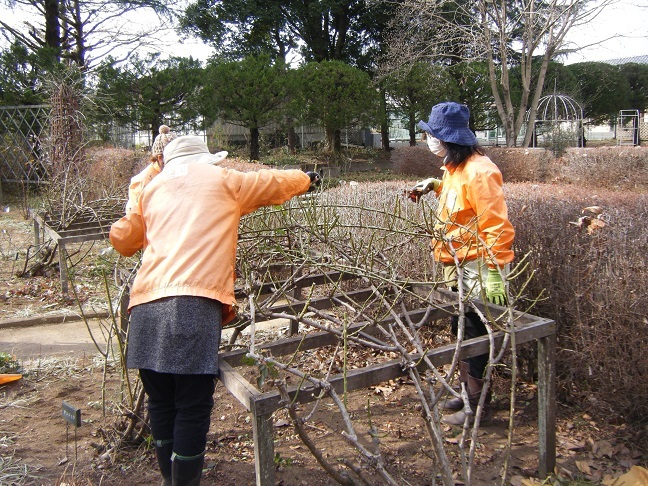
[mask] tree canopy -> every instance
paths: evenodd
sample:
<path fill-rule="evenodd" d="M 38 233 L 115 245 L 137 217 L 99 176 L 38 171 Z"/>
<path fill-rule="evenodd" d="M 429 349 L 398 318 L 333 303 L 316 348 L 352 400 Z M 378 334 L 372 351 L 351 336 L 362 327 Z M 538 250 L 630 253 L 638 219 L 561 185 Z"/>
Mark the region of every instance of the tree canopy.
<path fill-rule="evenodd" d="M 439 102 L 449 99 L 457 99 L 459 92 L 455 82 L 445 67 L 424 62 L 417 62 L 402 74 L 394 73 L 386 80 L 386 90 L 396 109 L 403 117 L 409 132 L 410 146 L 416 145 L 416 125 L 420 119 L 427 119 L 431 106 Z"/>
<path fill-rule="evenodd" d="M 288 101 L 294 90 L 292 84 L 293 77 L 289 75 L 284 64 L 273 62 L 269 55 L 251 55 L 240 61 L 214 61 L 207 66 L 204 76 L 201 97 L 201 111 L 209 122 L 219 118 L 225 121 L 248 128 L 250 132 L 250 160 L 259 160 L 259 130 L 272 122 L 279 122 L 283 115 L 278 109 Z"/>
<path fill-rule="evenodd" d="M 160 59 L 159 55 L 151 54 L 143 59 L 135 57 L 123 68 L 107 60 L 100 70 L 96 92 L 101 104 L 104 119 L 115 119 L 137 130 L 150 130 L 152 134 L 157 134 L 160 125 L 165 123 L 175 128 L 196 128 L 199 122 L 197 118 L 200 112 L 197 97 L 201 81 L 202 67 L 199 61 L 188 58 L 178 58 Z"/>
<path fill-rule="evenodd" d="M 565 68 L 575 77 L 578 88 L 579 99 L 584 109 L 584 116 L 591 119 L 596 123 L 614 123 L 620 110 L 629 108 L 629 83 L 618 67 L 604 63 L 587 62 L 569 65 Z"/>
<path fill-rule="evenodd" d="M 595 7 L 587 9 L 585 1 L 575 0 L 541 2 L 522 0 L 492 2 L 485 0 L 447 2 L 443 0 L 433 0 L 422 3 L 414 0 L 404 0 L 394 23 L 400 27 L 399 33 L 392 38 L 390 53 L 386 61 L 389 69 L 404 65 L 411 65 L 415 60 L 427 59 L 434 62 L 483 61 L 487 63 L 492 96 L 501 124 L 504 128 L 508 145 L 515 146 L 522 128 L 526 125 L 525 146 L 529 144 L 536 112 L 550 61 L 566 47 L 565 36 L 573 26 L 585 22 L 612 0 L 604 0 Z M 517 69 L 520 90 L 518 102 L 514 102 L 512 88 L 513 69 Z"/>
<path fill-rule="evenodd" d="M 340 61 L 324 61 L 319 63 L 313 62 L 306 64 L 299 69 L 297 79 L 299 80 L 298 101 L 303 110 L 303 120 L 318 123 L 325 127 L 328 147 L 335 154 L 339 154 L 341 149 L 340 131 L 344 128 L 369 123 L 375 115 L 377 92 L 373 87 L 368 74 Z"/>
<path fill-rule="evenodd" d="M 26 12 L 30 13 L 28 20 L 19 25 L 11 25 L 0 18 L 0 24 L 3 28 L 5 36 L 24 45 L 33 54 L 46 47 L 53 53 L 59 61 L 68 61 L 84 69 L 91 67 L 111 53 L 114 59 L 115 49 L 120 48 L 124 51 L 123 60 L 136 50 L 150 42 L 154 42 L 154 34 L 165 28 L 163 20 L 171 18 L 171 13 L 166 2 L 159 0 L 122 0 L 118 1 L 98 0 L 76 0 L 72 2 L 64 0 L 10 0 L 8 4 L 18 6 Z M 150 21 L 136 28 L 132 17 L 125 23 L 131 14 L 148 10 L 158 22 L 152 23 Z"/>
<path fill-rule="evenodd" d="M 374 14 L 364 0 L 335 0 L 308 2 L 292 0 L 197 0 L 189 5 L 181 19 L 181 26 L 186 33 L 197 36 L 215 47 L 227 57 L 240 58 L 251 53 L 268 53 L 287 62 L 289 54 L 297 54 L 306 61 L 340 60 L 353 65 L 365 51 L 370 43 L 373 22 L 368 19 Z"/>
<path fill-rule="evenodd" d="M 22 43 L 16 42 L 0 53 L 0 105 L 24 105 L 41 104 L 45 102 L 47 95 L 44 90 L 45 78 L 55 71 L 57 64 L 54 53 L 48 49 L 41 49 L 36 52 L 30 52 Z"/>

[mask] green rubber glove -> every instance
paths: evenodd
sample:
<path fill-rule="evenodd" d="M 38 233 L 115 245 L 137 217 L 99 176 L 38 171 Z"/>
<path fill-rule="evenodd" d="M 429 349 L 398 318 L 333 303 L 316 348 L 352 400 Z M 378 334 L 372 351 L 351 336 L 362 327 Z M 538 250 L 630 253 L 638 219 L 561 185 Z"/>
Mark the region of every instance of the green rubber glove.
<path fill-rule="evenodd" d="M 493 304 L 505 306 L 507 302 L 505 285 L 499 271 L 496 269 L 489 269 L 485 285 L 485 291 L 488 301 Z"/>

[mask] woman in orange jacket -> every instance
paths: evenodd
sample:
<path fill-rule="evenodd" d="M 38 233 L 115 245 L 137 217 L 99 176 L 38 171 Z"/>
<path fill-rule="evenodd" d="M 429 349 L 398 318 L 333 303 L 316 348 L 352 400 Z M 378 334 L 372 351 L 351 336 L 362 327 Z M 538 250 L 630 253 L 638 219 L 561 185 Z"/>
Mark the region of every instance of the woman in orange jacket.
<path fill-rule="evenodd" d="M 176 133 L 172 131 L 166 124 L 159 127 L 159 134 L 155 137 L 154 142 L 151 148 L 151 152 L 150 163 L 140 172 L 131 178 L 128 193 L 128 200 L 126 206 L 126 213 L 129 213 L 138 204 L 139 198 L 144 187 L 155 177 L 160 173 L 163 167 L 162 155 L 165 146 L 177 137 Z"/>
<path fill-rule="evenodd" d="M 313 189 L 320 181 L 319 175 L 298 170 L 262 170 L 244 173 L 213 165 L 219 154 L 212 155 L 199 137 L 185 136 L 170 142 L 163 151 L 164 169 L 143 190 L 135 208 L 111 227 L 110 241 L 121 254 L 130 256 L 143 249 L 142 263 L 133 283 L 129 305 L 130 319 L 127 353 L 127 368 L 138 369 L 148 397 L 149 416 L 159 467 L 166 485 L 197 485 L 200 480 L 213 401 L 214 381 L 218 371 L 218 352 L 222 325 L 234 318 L 234 290 L 236 249 L 240 217 L 264 206 L 281 204 L 293 197 Z"/>
<path fill-rule="evenodd" d="M 506 287 L 502 278 L 508 271 L 508 266 L 514 257 L 513 249 L 514 230 L 509 220 L 502 187 L 503 179 L 498 167 L 486 156 L 469 127 L 469 109 L 464 105 L 453 102 L 445 102 L 433 106 L 429 119 L 417 125 L 425 131 L 428 148 L 443 160 L 444 175 L 441 180 L 433 178 L 418 182 L 409 195 L 416 202 L 421 195 L 434 191 L 438 198 L 437 221 L 432 246 L 435 260 L 444 265 L 444 277 L 450 288 L 456 291 L 461 283 L 464 295 L 473 298 L 485 297 L 491 303 L 502 305 L 506 304 Z M 483 376 L 489 357 L 485 354 L 459 362 L 460 380 L 466 384 L 470 403 L 473 407 L 477 405 L 483 384 Z M 477 313 L 468 310 L 465 314 L 464 338 L 468 339 L 488 334 Z M 460 398 L 444 401 L 443 408 L 458 411 L 452 415 L 444 417 L 444 422 L 456 425 L 464 424 L 463 402 Z M 489 393 L 481 423 L 488 423 L 492 417 Z M 453 333 L 457 334 L 459 319 L 453 315 L 451 322 Z"/>

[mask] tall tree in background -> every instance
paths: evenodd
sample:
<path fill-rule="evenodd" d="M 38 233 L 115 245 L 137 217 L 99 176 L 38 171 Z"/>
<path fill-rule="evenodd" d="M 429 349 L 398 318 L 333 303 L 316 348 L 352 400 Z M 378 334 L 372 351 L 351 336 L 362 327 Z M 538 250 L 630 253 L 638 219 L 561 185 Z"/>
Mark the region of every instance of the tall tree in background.
<path fill-rule="evenodd" d="M 404 118 L 409 132 L 409 146 L 416 146 L 416 125 L 420 119 L 427 119 L 431 106 L 439 102 L 451 99 L 457 99 L 458 89 L 454 80 L 448 73 L 448 69 L 443 66 L 435 65 L 425 62 L 417 62 L 401 75 L 395 72 L 386 80 L 387 94 Z"/>
<path fill-rule="evenodd" d="M 627 80 L 618 67 L 606 63 L 593 62 L 571 64 L 565 67 L 575 78 L 583 105 L 585 118 L 591 118 L 594 123 L 608 123 L 613 126 L 620 110 L 629 107 L 630 87 Z"/>
<path fill-rule="evenodd" d="M 96 0 L 4 0 L 5 4 L 29 13 L 28 19 L 19 25 L 12 25 L 0 19 L 4 35 L 12 42 L 17 41 L 23 44 L 30 52 L 35 53 L 44 48 L 52 49 L 61 61 L 68 61 L 83 69 L 90 68 L 117 48 L 122 48 L 124 53 L 123 61 L 138 48 L 160 41 L 155 39 L 155 35 L 167 28 L 163 23 L 172 16 L 167 3 L 160 0 L 124 0 L 120 1 Z M 149 11 L 153 16 L 138 28 L 135 24 L 133 14 Z"/>
<path fill-rule="evenodd" d="M 265 0 L 198 0 L 190 4 L 181 20 L 181 25 L 185 33 L 199 37 L 205 42 L 213 45 L 228 58 L 239 59 L 251 53 L 270 53 L 273 58 L 288 62 L 297 58 L 302 62 L 339 60 L 363 70 L 375 77 L 378 54 L 384 49 L 387 40 L 384 36 L 389 19 L 393 16 L 397 2 L 384 3 L 361 0 L 334 0 L 313 2 Z M 384 89 L 379 86 L 383 104 L 380 124 L 384 149 L 389 147 L 388 121 Z"/>
<path fill-rule="evenodd" d="M 390 149 L 390 140 L 389 127 L 391 123 L 390 116 L 390 107 L 387 97 L 387 81 L 382 75 L 380 69 L 380 60 L 386 53 L 390 36 L 389 25 L 398 8 L 398 2 L 367 2 L 367 7 L 364 15 L 359 19 L 360 31 L 364 33 L 365 42 L 362 51 L 355 53 L 356 66 L 369 74 L 378 90 L 379 100 L 378 114 L 382 149 L 386 151 Z"/>
<path fill-rule="evenodd" d="M 56 51 L 49 49 L 41 49 L 36 52 L 31 52 L 22 44 L 16 42 L 8 48 L 0 52 L 0 105 L 24 105 L 41 104 L 47 101 L 48 96 L 44 89 L 44 77 L 56 71 L 57 64 Z"/>
<path fill-rule="evenodd" d="M 286 60 L 289 51 L 299 46 L 301 57 L 307 61 L 340 60 L 351 63 L 365 45 L 365 35 L 358 22 L 367 11 L 366 3 L 362 0 L 335 0 L 308 2 L 293 0 L 197 0 L 190 4 L 181 20 L 181 24 L 185 31 L 222 50 L 230 57 L 242 57 L 246 54 L 274 51 L 274 56 Z"/>
<path fill-rule="evenodd" d="M 297 44 L 294 35 L 287 29 L 282 11 L 282 4 L 257 0 L 250 1 L 244 0 L 199 0 L 190 4 L 180 18 L 180 28 L 186 34 L 194 36 L 214 47 L 222 59 L 239 60 L 249 55 L 266 54 L 285 63 Z"/>
<path fill-rule="evenodd" d="M 451 64 L 449 71 L 454 79 L 459 93 L 457 98 L 460 102 L 465 104 L 470 107 L 471 115 L 469 123 L 470 127 L 473 131 L 491 129 L 496 128 L 498 116 L 494 106 L 490 83 L 488 66 L 486 62 L 460 62 Z"/>
<path fill-rule="evenodd" d="M 298 99 L 306 120 L 318 123 L 325 127 L 326 132 L 327 146 L 335 159 L 339 159 L 341 152 L 341 129 L 359 125 L 368 122 L 375 114 L 377 99 L 376 92 L 367 73 L 340 61 L 324 61 L 319 63 L 311 62 L 299 68 L 297 78 L 300 84 Z"/>
<path fill-rule="evenodd" d="M 159 59 L 159 55 L 151 54 L 146 59 L 133 58 L 128 65 L 121 67 L 107 60 L 99 71 L 99 78 L 96 89 L 97 97 L 101 102 L 104 118 L 108 120 L 114 119 L 137 130 L 149 130 L 152 136 L 157 135 L 160 125 L 165 123 L 174 128 L 198 128 L 199 106 L 197 99 L 203 71 L 199 61 L 188 58 L 180 58 L 174 57 L 163 60 Z"/>
<path fill-rule="evenodd" d="M 250 160 L 260 160 L 260 129 L 273 122 L 282 122 L 283 113 L 280 109 L 287 101 L 291 95 L 293 77 L 288 74 L 284 64 L 273 62 L 269 55 L 249 56 L 240 61 L 214 61 L 207 66 L 204 79 L 200 105 L 205 118 L 211 122 L 219 119 L 248 128 L 250 135 Z"/>
<path fill-rule="evenodd" d="M 643 112 L 648 111 L 648 65 L 644 64 L 628 63 L 618 67 L 628 83 L 629 87 L 629 94 L 628 105 L 624 108 L 629 109 L 636 109 Z"/>
<path fill-rule="evenodd" d="M 567 48 L 565 36 L 573 26 L 586 22 L 613 0 L 603 0 L 590 9 L 588 0 L 482 0 L 449 2 L 442 0 L 433 0 L 422 3 L 414 0 L 405 0 L 395 21 L 402 29 L 399 35 L 392 38 L 390 54 L 387 59 L 387 65 L 392 67 L 409 64 L 418 59 L 438 59 L 446 57 L 449 47 L 464 61 L 485 61 L 488 67 L 491 90 L 497 112 L 505 131 L 507 146 L 515 146 L 522 128 L 527 126 L 523 145 L 528 146 L 530 142 L 538 104 L 542 91 L 549 62 Z M 518 66 L 521 90 L 518 104 L 514 103 L 511 82 L 511 69 Z M 538 63 L 537 78 L 533 79 L 533 67 Z M 460 18 L 461 22 L 455 22 L 454 18 Z"/>

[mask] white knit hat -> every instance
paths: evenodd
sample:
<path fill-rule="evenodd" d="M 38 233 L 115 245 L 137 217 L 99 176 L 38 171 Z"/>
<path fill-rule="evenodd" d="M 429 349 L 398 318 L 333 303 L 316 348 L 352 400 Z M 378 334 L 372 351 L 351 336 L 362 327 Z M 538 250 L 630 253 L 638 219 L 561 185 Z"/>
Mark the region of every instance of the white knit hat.
<path fill-rule="evenodd" d="M 217 165 L 227 157 L 228 151 L 223 151 L 212 154 L 209 151 L 208 147 L 201 137 L 195 136 L 182 136 L 177 138 L 167 145 L 164 149 L 163 159 L 166 167 L 170 164 L 203 163 Z"/>
<path fill-rule="evenodd" d="M 155 139 L 151 151 L 153 156 L 162 155 L 165 147 L 167 144 L 177 138 L 177 134 L 171 131 L 167 125 L 161 125 L 159 128 L 159 135 Z"/>

